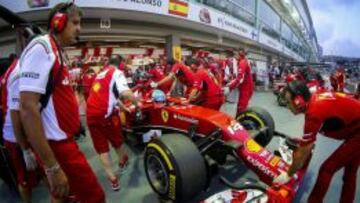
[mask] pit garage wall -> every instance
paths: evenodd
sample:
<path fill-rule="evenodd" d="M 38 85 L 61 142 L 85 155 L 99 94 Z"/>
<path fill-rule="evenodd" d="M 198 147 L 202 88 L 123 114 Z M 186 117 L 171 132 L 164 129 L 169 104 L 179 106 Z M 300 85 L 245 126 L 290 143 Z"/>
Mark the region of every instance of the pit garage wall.
<path fill-rule="evenodd" d="M 217 10 L 208 7 L 204 5 L 191 3 L 179 0 L 100 0 L 76 0 L 75 3 L 81 7 L 93 9 L 99 9 L 99 8 L 112 10 L 119 9 L 126 11 L 137 11 L 179 19 L 177 26 L 181 26 L 182 22 L 186 21 L 198 24 L 213 29 L 206 30 L 205 28 L 204 32 L 211 32 L 214 28 L 218 30 L 217 34 L 219 35 L 219 44 L 221 41 L 222 35 L 235 35 L 235 40 L 246 40 L 264 47 L 280 54 L 298 61 L 303 61 L 305 60 L 292 51 L 287 49 L 279 42 L 266 34 L 243 22 Z M 63 0 L 43 0 L 45 1 L 31 0 L 27 1 L 21 0 L 14 0 L 12 1 L 6 1 L 2 3 L 5 6 L 16 12 L 25 12 L 37 10 L 47 10 Z M 44 2 L 41 4 L 36 2 Z"/>

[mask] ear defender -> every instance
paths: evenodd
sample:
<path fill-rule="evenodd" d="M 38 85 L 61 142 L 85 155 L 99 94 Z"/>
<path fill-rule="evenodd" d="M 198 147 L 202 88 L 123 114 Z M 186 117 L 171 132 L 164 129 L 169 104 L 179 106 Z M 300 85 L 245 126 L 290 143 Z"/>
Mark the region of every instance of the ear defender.
<path fill-rule="evenodd" d="M 51 29 L 52 29 L 57 33 L 61 33 L 65 28 L 68 18 L 67 14 L 60 12 L 58 12 L 52 17 L 51 22 Z"/>

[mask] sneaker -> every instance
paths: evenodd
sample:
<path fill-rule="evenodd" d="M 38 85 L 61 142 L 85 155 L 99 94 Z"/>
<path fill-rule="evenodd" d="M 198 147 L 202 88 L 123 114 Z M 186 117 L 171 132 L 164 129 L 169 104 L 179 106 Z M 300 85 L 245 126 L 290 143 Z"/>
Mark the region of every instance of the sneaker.
<path fill-rule="evenodd" d="M 109 179 L 111 186 L 112 190 L 115 191 L 119 191 L 120 187 L 119 181 L 117 177 L 113 180 L 111 180 Z"/>
<path fill-rule="evenodd" d="M 128 155 L 124 155 L 121 162 L 119 163 L 120 173 L 120 174 L 124 174 L 128 168 L 129 163 L 129 159 Z"/>

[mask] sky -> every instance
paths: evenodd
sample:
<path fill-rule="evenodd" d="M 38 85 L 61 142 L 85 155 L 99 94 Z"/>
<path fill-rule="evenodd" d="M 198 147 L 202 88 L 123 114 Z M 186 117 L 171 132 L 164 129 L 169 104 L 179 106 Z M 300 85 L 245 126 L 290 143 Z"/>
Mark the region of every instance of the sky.
<path fill-rule="evenodd" d="M 360 8 L 360 0 L 307 0 L 313 21 L 319 44 L 323 47 L 323 55 L 338 55 L 352 57 L 360 57 Z"/>

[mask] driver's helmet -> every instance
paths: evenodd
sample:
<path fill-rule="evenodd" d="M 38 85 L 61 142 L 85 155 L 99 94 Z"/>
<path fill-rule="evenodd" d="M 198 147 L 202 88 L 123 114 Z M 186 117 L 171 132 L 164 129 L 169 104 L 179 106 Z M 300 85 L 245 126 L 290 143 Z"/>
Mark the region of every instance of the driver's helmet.
<path fill-rule="evenodd" d="M 154 90 L 152 94 L 152 98 L 154 102 L 161 103 L 165 103 L 166 101 L 166 96 L 163 91 L 156 89 L 158 90 Z"/>

